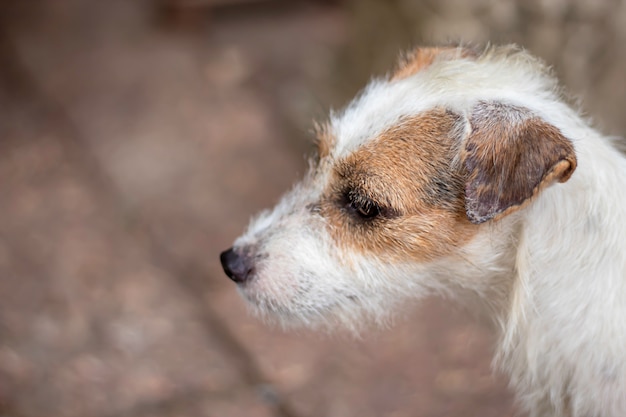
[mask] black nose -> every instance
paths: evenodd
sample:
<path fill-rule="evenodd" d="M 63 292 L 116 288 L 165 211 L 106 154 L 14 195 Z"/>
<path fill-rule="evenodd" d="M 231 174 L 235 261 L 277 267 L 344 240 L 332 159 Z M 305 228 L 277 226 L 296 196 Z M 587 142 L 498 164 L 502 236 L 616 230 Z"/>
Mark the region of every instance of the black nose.
<path fill-rule="evenodd" d="M 232 248 L 220 253 L 220 260 L 225 273 L 232 280 L 237 283 L 245 283 L 250 277 L 253 269 L 252 260 L 248 255 L 238 253 Z"/>

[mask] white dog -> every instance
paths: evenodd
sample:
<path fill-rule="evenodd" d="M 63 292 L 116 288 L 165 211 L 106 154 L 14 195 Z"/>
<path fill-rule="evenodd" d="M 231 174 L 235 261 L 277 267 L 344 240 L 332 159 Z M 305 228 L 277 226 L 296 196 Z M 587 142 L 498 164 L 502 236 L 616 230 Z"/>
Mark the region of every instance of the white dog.
<path fill-rule="evenodd" d="M 273 210 L 261 214 L 221 257 L 224 269 L 257 312 L 285 323 L 360 325 L 367 318 L 381 319 L 400 301 L 436 294 L 451 296 L 491 317 L 500 335 L 496 364 L 508 374 L 523 406 L 534 416 L 626 417 L 626 160 L 613 146 L 610 139 L 593 130 L 560 96 L 557 83 L 541 62 L 513 46 L 477 50 L 461 47 L 421 48 L 408 55 L 390 77 L 375 80 L 343 111 L 318 130 L 319 155 L 306 176 Z"/>

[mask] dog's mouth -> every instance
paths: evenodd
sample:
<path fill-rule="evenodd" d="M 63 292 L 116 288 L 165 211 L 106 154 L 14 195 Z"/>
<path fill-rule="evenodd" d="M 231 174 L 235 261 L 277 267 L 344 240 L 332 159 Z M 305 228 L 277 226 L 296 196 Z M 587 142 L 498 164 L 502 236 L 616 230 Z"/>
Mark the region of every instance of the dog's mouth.
<path fill-rule="evenodd" d="M 328 294 L 315 293 L 314 281 L 308 278 L 296 275 L 290 279 L 279 282 L 263 272 L 263 268 L 259 268 L 258 273 L 245 284 L 237 286 L 239 292 L 254 312 L 269 320 L 276 319 L 282 323 L 312 323 L 335 316 L 338 311 L 345 308 L 347 304 L 353 305 L 360 303 L 361 299 L 357 294 L 338 291 Z"/>
<path fill-rule="evenodd" d="M 278 239 L 275 231 L 271 237 L 255 235 L 254 239 L 240 239 L 234 246 L 220 254 L 220 260 L 224 271 L 229 278 L 236 283 L 238 291 L 255 314 L 272 322 L 292 325 L 313 325 L 317 323 L 334 321 L 344 314 L 346 310 L 360 311 L 359 305 L 366 308 L 366 297 L 346 279 L 340 268 L 329 267 L 332 255 L 325 246 L 320 248 L 319 239 L 303 239 L 300 235 L 296 236 L 300 241 L 296 240 L 290 235 L 283 239 Z M 292 242 L 300 242 L 296 248 Z M 303 232 L 298 228 L 297 233 Z"/>

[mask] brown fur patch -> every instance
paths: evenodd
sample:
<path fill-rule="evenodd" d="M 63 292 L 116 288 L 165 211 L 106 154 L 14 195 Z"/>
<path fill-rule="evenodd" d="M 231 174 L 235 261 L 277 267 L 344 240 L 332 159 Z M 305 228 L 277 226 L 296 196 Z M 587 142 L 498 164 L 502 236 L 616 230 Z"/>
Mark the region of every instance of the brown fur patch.
<path fill-rule="evenodd" d="M 325 157 L 329 155 L 332 148 L 334 147 L 336 139 L 328 125 L 329 124 L 317 124 L 313 127 L 315 128 L 316 140 L 315 142 L 317 146 L 318 155 L 320 159 Z"/>
<path fill-rule="evenodd" d="M 458 152 L 460 117 L 443 109 L 437 109 L 402 121 L 342 160 L 337 161 L 333 178 L 321 205 L 321 211 L 335 240 L 348 249 L 366 253 L 374 253 L 382 259 L 428 261 L 447 254 L 470 239 L 476 231 L 476 227 L 469 222 L 465 214 L 461 171 L 453 162 Z M 379 207 L 379 214 L 370 218 L 362 215 L 372 207 Z"/>
<path fill-rule="evenodd" d="M 571 142 L 563 136 L 558 129 L 535 116 L 527 109 L 501 103 L 481 102 L 473 109 L 470 119 L 472 131 L 466 143 L 463 158 L 468 177 L 466 185 L 466 202 L 468 218 L 474 223 L 479 223 L 506 215 L 524 206 L 542 189 L 556 181 L 566 182 L 576 168 L 576 157 Z"/>
<path fill-rule="evenodd" d="M 426 47 L 416 49 L 403 58 L 401 60 L 396 71 L 392 75 L 391 80 L 394 81 L 407 78 L 430 66 L 436 59 L 444 59 L 449 60 L 457 58 L 465 58 L 477 56 L 477 52 L 468 48 L 455 47 L 451 46 L 449 47 Z"/>

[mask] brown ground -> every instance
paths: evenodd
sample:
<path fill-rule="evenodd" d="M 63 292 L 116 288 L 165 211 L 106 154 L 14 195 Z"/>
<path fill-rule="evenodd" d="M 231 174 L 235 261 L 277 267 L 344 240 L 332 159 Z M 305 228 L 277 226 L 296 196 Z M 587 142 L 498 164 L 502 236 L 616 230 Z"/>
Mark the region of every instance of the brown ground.
<path fill-rule="evenodd" d="M 268 327 L 249 316 L 232 283 L 222 274 L 217 255 L 241 232 L 250 215 L 271 204 L 303 171 L 309 118 L 322 116 L 331 101 L 328 80 L 334 77 L 336 50 L 345 45 L 350 26 L 346 13 L 335 7 L 278 5 L 219 11 L 191 31 L 160 24 L 146 2 L 68 0 L 12 4 L 3 8 L 0 47 L 0 417 L 161 417 L 170 416 L 251 417 L 512 416 L 514 408 L 504 380 L 490 375 L 491 333 L 442 301 L 432 301 L 398 319 L 392 329 L 371 331 L 358 340 L 346 335 L 324 335 L 310 332 L 286 333 Z"/>

